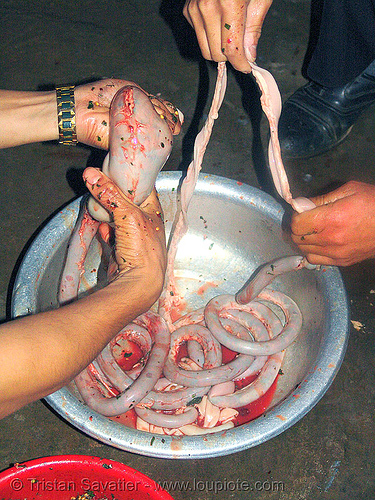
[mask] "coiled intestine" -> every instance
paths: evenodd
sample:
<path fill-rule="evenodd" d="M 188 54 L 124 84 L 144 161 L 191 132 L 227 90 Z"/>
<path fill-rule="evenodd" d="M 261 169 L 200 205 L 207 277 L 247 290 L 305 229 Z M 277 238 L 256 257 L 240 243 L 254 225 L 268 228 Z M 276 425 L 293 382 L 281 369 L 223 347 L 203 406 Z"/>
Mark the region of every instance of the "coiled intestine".
<path fill-rule="evenodd" d="M 180 206 L 169 247 L 165 286 L 158 304 L 158 314 L 149 311 L 124 328 L 101 353 L 75 380 L 76 386 L 86 404 L 103 415 L 113 417 L 135 411 L 137 428 L 149 432 L 179 435 L 201 434 L 229 429 L 234 426 L 240 408 L 245 407 L 265 395 L 275 383 L 287 348 L 296 338 L 302 326 L 302 316 L 296 303 L 286 295 L 269 287 L 272 280 L 279 275 L 309 266 L 305 259 L 299 256 L 281 258 L 260 268 L 247 285 L 242 287 L 235 295 L 224 295 L 213 298 L 205 307 L 173 321 L 174 312 L 182 300 L 175 282 L 174 263 L 179 243 L 188 229 L 187 212 L 198 178 L 206 148 L 226 90 L 226 68 L 224 63 L 219 63 L 215 92 L 207 121 L 195 141 L 194 156 L 181 187 Z M 141 131 L 148 126 L 137 118 L 137 104 L 151 113 L 150 123 L 158 122 L 157 134 L 164 133 L 165 141 L 171 148 L 172 138 L 159 115 L 153 113 L 152 105 L 138 89 L 126 90 L 116 96 L 111 113 L 115 118 L 119 113 L 119 103 L 127 101 L 128 108 L 122 122 L 110 122 L 110 152 L 103 167 L 110 178 L 115 171 L 115 181 L 124 175 L 133 197 L 142 202 L 153 187 L 156 176 L 169 154 L 169 150 L 160 151 L 159 156 L 151 158 L 145 168 L 145 143 L 140 143 L 141 148 L 132 152 L 131 169 L 124 160 L 119 162 L 118 148 L 124 149 L 124 132 L 118 130 L 124 120 L 129 131 L 126 119 L 136 121 Z M 277 137 L 277 125 L 281 101 L 271 75 L 253 65 L 253 71 L 262 91 L 262 106 L 270 122 L 271 136 L 269 151 L 270 167 L 278 193 L 298 211 L 312 207 L 303 199 L 293 200 L 281 158 Z M 84 206 L 76 229 L 73 235 L 60 288 L 60 303 L 77 295 L 85 257 L 90 243 L 101 223 L 92 218 L 99 210 L 91 200 L 89 210 Z M 137 361 L 129 370 L 121 366 L 121 346 L 127 343 L 140 351 Z M 232 360 L 223 363 L 224 349 L 232 353 Z M 142 186 L 143 195 L 138 196 L 138 186 Z"/>

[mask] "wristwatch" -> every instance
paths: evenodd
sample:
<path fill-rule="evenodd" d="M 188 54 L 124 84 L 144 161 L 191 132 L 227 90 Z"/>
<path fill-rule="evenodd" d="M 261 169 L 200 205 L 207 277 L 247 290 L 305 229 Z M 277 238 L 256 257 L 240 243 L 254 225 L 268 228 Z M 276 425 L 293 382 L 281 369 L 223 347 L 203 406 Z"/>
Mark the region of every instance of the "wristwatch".
<path fill-rule="evenodd" d="M 77 145 L 76 123 L 75 106 L 74 92 L 75 86 L 58 86 L 56 89 L 57 103 L 58 117 L 59 143 L 65 145 Z"/>

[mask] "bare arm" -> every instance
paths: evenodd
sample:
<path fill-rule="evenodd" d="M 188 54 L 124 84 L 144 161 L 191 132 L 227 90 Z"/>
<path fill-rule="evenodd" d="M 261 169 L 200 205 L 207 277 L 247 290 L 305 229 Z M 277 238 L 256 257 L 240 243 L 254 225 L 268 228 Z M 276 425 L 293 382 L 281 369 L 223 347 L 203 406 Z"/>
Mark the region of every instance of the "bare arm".
<path fill-rule="evenodd" d="M 0 90 L 0 130 L 2 131 L 0 137 L 0 148 L 10 147 L 33 142 L 45 141 L 58 139 L 58 131 L 56 105 L 56 92 L 29 92 Z"/>
<path fill-rule="evenodd" d="M 0 90 L 0 149 L 30 143 L 54 140 L 59 139 L 58 128 L 56 92 L 20 91 Z M 114 95 L 123 86 L 134 83 L 129 81 L 116 79 L 106 79 L 75 87 L 75 93 L 77 137 L 80 142 L 103 149 L 108 149 L 108 126 L 110 105 Z"/>
<path fill-rule="evenodd" d="M 116 259 L 119 264 L 119 272 L 114 281 L 106 287 L 78 301 L 55 310 L 18 319 L 0 326 L 0 417 L 4 417 L 17 409 L 62 387 L 92 361 L 103 348 L 118 332 L 122 327 L 150 308 L 160 295 L 163 285 L 166 260 L 164 229 L 160 215 L 161 209 L 155 192 L 145 201 L 141 208 L 135 206 L 121 194 L 115 185 L 98 170 L 90 168 L 86 170 L 84 175 L 88 188 L 95 197 L 101 191 L 100 202 L 113 213 L 116 239 Z"/>

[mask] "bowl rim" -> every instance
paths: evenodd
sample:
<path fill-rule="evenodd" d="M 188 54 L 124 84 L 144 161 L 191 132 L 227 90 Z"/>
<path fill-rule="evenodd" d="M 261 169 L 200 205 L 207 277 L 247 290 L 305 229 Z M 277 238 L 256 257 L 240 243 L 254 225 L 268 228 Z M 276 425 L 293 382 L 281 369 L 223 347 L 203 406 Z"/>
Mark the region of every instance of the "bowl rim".
<path fill-rule="evenodd" d="M 126 451 L 157 458 L 177 458 L 186 459 L 207 458 L 231 454 L 260 444 L 280 434 L 292 426 L 311 410 L 325 394 L 337 374 L 343 360 L 347 347 L 350 321 L 348 299 L 339 269 L 331 266 L 322 268 L 322 272 L 313 270 L 325 291 L 325 306 L 329 312 L 326 319 L 327 342 L 319 347 L 315 369 L 309 372 L 309 377 L 300 383 L 285 399 L 256 419 L 244 425 L 222 432 L 197 436 L 186 436 L 180 437 L 155 434 L 131 429 L 98 414 L 77 400 L 66 387 L 46 397 L 46 403 L 64 419 L 81 431 L 109 445 Z M 30 302 L 29 296 L 35 295 L 35 280 L 30 275 L 31 254 L 42 264 L 43 258 L 38 255 L 38 246 L 46 244 L 46 236 L 49 231 L 62 232 L 62 219 L 66 227 L 66 210 L 71 216 L 74 225 L 74 212 L 78 210 L 82 196 L 64 207 L 44 226 L 25 255 L 15 279 L 11 301 L 11 314 L 13 318 L 35 310 L 36 305 L 35 300 Z M 242 202 L 250 202 L 254 207 L 262 210 L 266 207 L 271 217 L 281 224 L 284 209 L 274 198 L 256 188 L 234 180 L 210 174 L 200 174 L 197 189 L 204 185 L 206 191 L 215 192 L 215 186 L 219 185 L 231 197 L 240 198 Z M 177 186 L 181 179 L 181 172 L 162 172 L 158 177 L 156 185 L 159 189 L 165 186 L 169 189 Z M 33 260 L 33 270 L 41 268 Z"/>
<path fill-rule="evenodd" d="M 155 481 L 145 474 L 121 462 L 111 459 L 92 455 L 74 454 L 63 454 L 36 458 L 27 461 L 14 464 L 13 466 L 0 471 L 0 490 L 4 487 L 11 487 L 12 480 L 22 481 L 25 475 L 30 476 L 33 472 L 37 479 L 40 474 L 54 466 L 61 472 L 66 471 L 70 471 L 74 468 L 72 476 L 76 475 L 76 479 L 86 478 L 87 474 L 86 466 L 93 468 L 98 477 L 98 482 L 102 476 L 115 476 L 122 480 L 132 481 L 135 484 L 141 484 L 147 488 L 147 493 L 157 495 L 157 500 L 173 500 L 171 495 Z"/>

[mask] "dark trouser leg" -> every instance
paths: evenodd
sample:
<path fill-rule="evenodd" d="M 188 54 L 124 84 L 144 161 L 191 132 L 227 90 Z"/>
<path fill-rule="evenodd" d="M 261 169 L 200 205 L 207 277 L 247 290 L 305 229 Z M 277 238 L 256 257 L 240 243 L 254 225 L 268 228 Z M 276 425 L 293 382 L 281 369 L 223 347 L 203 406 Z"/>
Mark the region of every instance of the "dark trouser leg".
<path fill-rule="evenodd" d="M 279 138 L 284 157 L 299 158 L 314 156 L 329 150 L 344 140 L 361 113 L 375 102 L 375 0 L 313 0 L 311 34 L 302 74 L 311 81 L 297 90 L 284 104 L 279 124 Z"/>
<path fill-rule="evenodd" d="M 303 71 L 304 76 L 323 86 L 332 88 L 343 86 L 354 79 L 367 68 L 375 58 L 375 0 L 312 0 L 311 9 L 311 27 L 310 40 Z"/>

